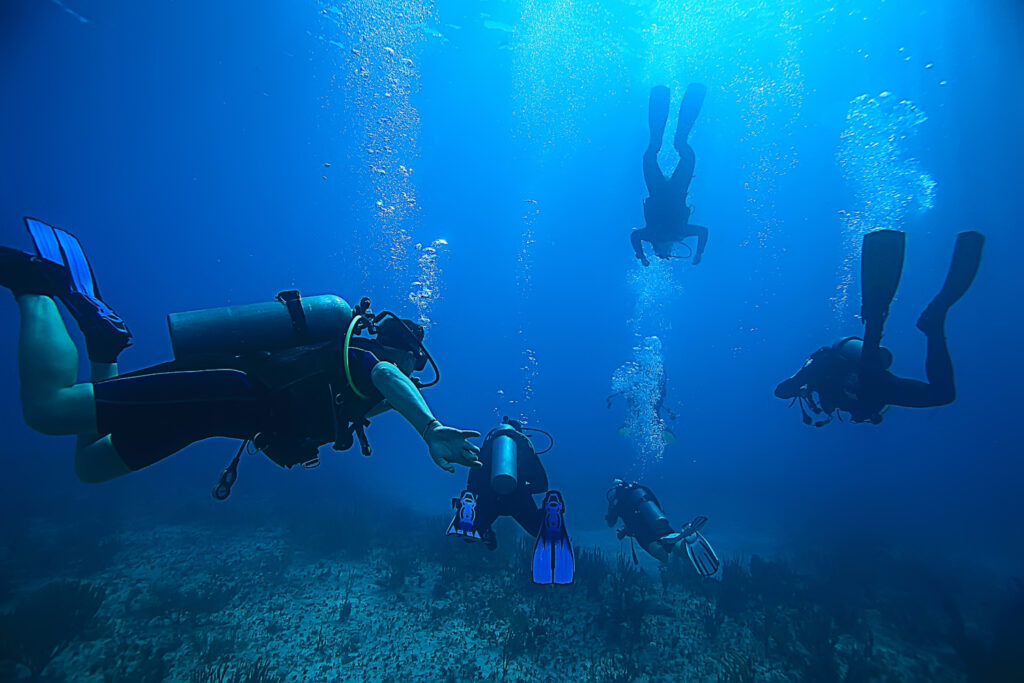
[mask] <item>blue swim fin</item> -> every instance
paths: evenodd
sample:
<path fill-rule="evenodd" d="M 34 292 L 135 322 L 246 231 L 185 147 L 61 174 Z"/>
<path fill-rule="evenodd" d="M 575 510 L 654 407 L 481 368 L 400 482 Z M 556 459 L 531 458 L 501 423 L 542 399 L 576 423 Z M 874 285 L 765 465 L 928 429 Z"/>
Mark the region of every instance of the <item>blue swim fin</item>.
<path fill-rule="evenodd" d="M 880 346 L 885 320 L 901 279 L 905 250 L 905 233 L 893 230 L 877 230 L 864 235 L 861 262 L 861 274 L 862 296 L 861 318 L 865 326 L 864 342 L 862 349 L 861 362 L 870 367 L 881 366 Z"/>
<path fill-rule="evenodd" d="M 131 335 L 123 319 L 101 300 L 92 269 L 78 240 L 72 234 L 27 216 L 24 220 L 40 258 L 52 264 L 66 269 L 70 277 L 69 291 L 57 295 L 71 313 L 85 336 L 90 360 L 103 363 L 114 363 L 121 351 L 132 343 Z"/>
<path fill-rule="evenodd" d="M 688 137 L 704 103 L 708 87 L 700 83 L 692 83 L 687 86 L 680 108 L 678 121 L 674 141 L 674 145 L 677 150 L 686 144 Z"/>
<path fill-rule="evenodd" d="M 547 493 L 542 503 L 543 521 L 538 532 L 532 566 L 534 583 L 546 585 L 550 584 L 565 585 L 573 583 L 575 572 L 574 556 L 569 538 L 564 523 L 564 502 L 559 491 L 552 490 Z"/>
<path fill-rule="evenodd" d="M 476 541 L 482 538 L 476 527 L 476 511 L 477 501 L 476 496 L 471 492 L 465 489 L 460 497 L 452 499 L 452 506 L 456 511 L 453 519 L 446 532 L 446 536 L 459 536 L 468 541 Z"/>
<path fill-rule="evenodd" d="M 660 85 L 652 88 L 650 92 L 648 114 L 651 143 L 655 148 L 660 148 L 662 139 L 669 115 L 670 97 L 670 92 L 668 87 Z"/>
<path fill-rule="evenodd" d="M 959 233 L 956 241 L 953 258 L 942 289 L 929 304 L 918 320 L 917 327 L 926 332 L 941 331 L 944 326 L 946 314 L 951 306 L 959 300 L 968 290 L 976 277 L 979 267 L 985 240 L 984 234 L 974 231 Z"/>

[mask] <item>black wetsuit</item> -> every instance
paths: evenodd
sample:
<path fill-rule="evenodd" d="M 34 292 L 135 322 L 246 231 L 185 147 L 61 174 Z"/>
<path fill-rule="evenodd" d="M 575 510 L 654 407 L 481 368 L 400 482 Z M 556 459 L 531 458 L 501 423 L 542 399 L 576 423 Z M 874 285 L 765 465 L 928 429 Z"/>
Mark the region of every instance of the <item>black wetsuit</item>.
<path fill-rule="evenodd" d="M 661 512 L 661 505 L 654 493 L 648 487 L 634 483 L 622 483 L 610 490 L 608 496 L 608 510 L 605 518 L 609 527 L 614 526 L 620 518 L 623 522 L 625 536 L 632 536 L 645 548 L 661 538 L 675 531 L 663 513 L 655 519 L 642 514 L 641 506 L 652 501 Z"/>
<path fill-rule="evenodd" d="M 881 423 L 883 409 L 889 405 L 920 408 L 946 405 L 955 401 L 956 393 L 952 364 L 944 332 L 939 329 L 927 333 L 928 341 L 926 363 L 927 382 L 898 377 L 886 370 L 869 368 L 846 357 L 833 347 L 823 347 L 814 353 L 797 374 L 777 385 L 775 396 L 782 399 L 800 398 L 812 401 L 812 405 L 829 415 L 842 411 L 850 414 L 851 422 Z M 818 404 L 813 403 L 813 393 L 818 395 Z"/>
<path fill-rule="evenodd" d="M 493 546 L 493 533 L 490 527 L 499 516 L 510 516 L 530 535 L 536 537 L 543 519 L 543 512 L 531 496 L 548 491 L 548 478 L 539 458 L 533 449 L 518 448 L 517 453 L 517 486 L 509 495 L 498 495 L 491 486 L 493 455 L 493 431 L 486 439 L 479 455 L 483 467 L 470 470 L 466 488 L 477 496 L 476 521 L 477 529 L 488 543 Z"/>
<path fill-rule="evenodd" d="M 339 442 L 348 420 L 364 415 L 383 399 L 371 381 L 371 371 L 380 361 L 368 348 L 349 348 L 349 362 L 353 383 L 366 398 L 359 397 L 348 383 L 344 372 L 341 347 L 337 342 L 289 349 L 257 357 L 194 358 L 155 366 L 94 384 L 99 433 L 109 434 L 116 451 L 128 467 L 135 471 L 153 464 L 195 442 L 212 437 L 252 439 L 259 433 L 266 455 L 286 468 L 313 460 L 320 445 Z"/>

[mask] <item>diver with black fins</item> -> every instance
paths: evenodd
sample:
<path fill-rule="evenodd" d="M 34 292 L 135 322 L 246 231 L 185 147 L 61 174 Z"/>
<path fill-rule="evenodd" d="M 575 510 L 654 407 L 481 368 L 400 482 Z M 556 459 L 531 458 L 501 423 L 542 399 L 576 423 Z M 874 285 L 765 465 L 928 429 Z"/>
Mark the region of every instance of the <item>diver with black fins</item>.
<path fill-rule="evenodd" d="M 501 425 L 488 433 L 478 455 L 483 466 L 469 472 L 466 488 L 459 497 L 452 500 L 455 515 L 446 533 L 470 542 L 481 541 L 490 551 L 497 548 L 497 538 L 491 524 L 500 516 L 510 516 L 529 534 L 537 539 L 532 563 L 533 581 L 538 584 L 570 584 L 574 581 L 575 566 L 572 548 L 564 523 L 565 504 L 560 492 L 548 489 L 548 477 L 538 456 L 549 451 L 554 443 L 538 454 L 525 431 L 537 431 L 552 437 L 542 430 L 523 426 L 518 421 L 504 417 Z M 539 507 L 534 496 L 543 493 L 545 497 Z"/>
<path fill-rule="evenodd" d="M 605 518 L 609 527 L 613 527 L 621 519 L 623 527 L 616 532 L 620 540 L 627 537 L 634 538 L 650 555 L 664 564 L 668 563 L 672 553 L 677 551 L 680 546 L 685 548 L 687 555 L 698 574 L 705 577 L 714 576 L 719 570 L 721 564 L 714 550 L 700 532 L 709 519 L 699 515 L 678 531 L 674 530 L 664 513 L 660 503 L 651 489 L 636 482 L 627 482 L 615 478 L 614 485 L 606 494 L 608 510 Z M 634 562 L 639 562 L 634 549 L 633 554 Z"/>
<path fill-rule="evenodd" d="M 244 452 L 262 452 L 282 467 L 318 465 L 318 448 L 330 442 L 336 451 L 351 448 L 357 436 L 364 456 L 371 452 L 363 430 L 371 416 L 392 408 L 402 415 L 423 438 L 436 465 L 452 473 L 455 464 L 479 468 L 478 448 L 467 440 L 479 432 L 445 427 L 431 412 L 419 390 L 437 382 L 437 367 L 422 343 L 424 328 L 386 311 L 374 316 L 367 298 L 354 308 L 337 296 L 300 297 L 298 292 L 283 292 L 272 302 L 174 314 L 168 320 L 175 360 L 128 374 L 118 374 L 117 357 L 132 339 L 123 321 L 100 299 L 92 270 L 77 240 L 71 234 L 33 219 L 24 219 L 36 248 L 32 253 L 0 246 L 0 285 L 12 291 L 20 311 L 19 370 L 23 414 L 28 427 L 47 435 L 78 435 L 74 469 L 80 480 L 90 483 L 106 481 L 155 464 L 192 443 L 215 436 L 242 439 L 242 445 L 214 489 L 215 498 L 226 499 L 236 478 L 239 459 Z M 64 303 L 84 332 L 91 366 L 90 382 L 77 382 L 78 355 L 54 300 Z M 426 384 L 413 376 L 430 362 L 436 377 Z"/>
<path fill-rule="evenodd" d="M 661 149 L 670 106 L 670 89 L 665 86 L 656 86 L 650 91 L 649 108 L 650 142 L 643 156 L 643 173 L 649 196 L 644 202 L 645 228 L 632 230 L 630 238 L 635 255 L 644 267 L 649 265 L 642 242 L 650 242 L 657 257 L 664 259 L 673 258 L 672 250 L 675 243 L 681 243 L 689 237 L 697 236 L 697 247 L 693 250 L 692 265 L 700 264 L 709 237 L 707 228 L 689 223 L 692 210 L 687 204 L 687 197 L 695 166 L 695 154 L 687 140 L 705 99 L 707 87 L 699 83 L 691 83 L 686 90 L 680 108 L 677 128 L 674 139 L 674 146 L 679 155 L 679 161 L 671 176 L 666 179 L 658 162 L 658 154 Z"/>
<path fill-rule="evenodd" d="M 950 268 L 942 288 L 917 320 L 917 327 L 927 336 L 926 368 L 927 382 L 898 377 L 888 371 L 894 358 L 891 350 L 881 346 L 884 325 L 901 277 L 905 250 L 905 235 L 902 231 L 880 230 L 864 235 L 861 267 L 862 285 L 862 321 L 865 326 L 864 338 L 847 337 L 812 354 L 800 371 L 777 386 L 775 396 L 799 402 L 804 424 L 822 427 L 843 412 L 848 413 L 852 422 L 878 424 L 889 406 L 921 408 L 949 405 L 956 397 L 953 368 L 945 332 L 945 322 L 948 311 L 969 289 L 979 269 L 985 238 L 981 233 L 971 231 L 958 234 Z M 825 416 L 821 419 L 812 419 L 811 414 Z"/>

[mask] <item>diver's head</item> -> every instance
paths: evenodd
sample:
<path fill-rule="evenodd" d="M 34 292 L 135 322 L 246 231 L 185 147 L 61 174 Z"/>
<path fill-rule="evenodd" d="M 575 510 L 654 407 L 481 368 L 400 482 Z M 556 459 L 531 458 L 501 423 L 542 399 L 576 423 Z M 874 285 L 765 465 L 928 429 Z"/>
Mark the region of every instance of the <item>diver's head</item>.
<path fill-rule="evenodd" d="M 652 242 L 653 251 L 657 257 L 664 259 L 668 259 L 672 257 L 672 253 L 673 243 L 669 241 L 670 242 L 657 241 L 659 242 Z"/>
<path fill-rule="evenodd" d="M 409 319 L 387 318 L 377 325 L 377 340 L 382 346 L 380 353 L 381 359 L 394 363 L 404 374 L 409 375 L 424 368 L 427 361 L 426 355 L 422 347 L 422 343 L 425 333 L 424 327 Z"/>
<path fill-rule="evenodd" d="M 863 340 L 858 337 L 847 337 L 837 342 L 834 346 L 835 350 L 844 358 L 850 361 L 860 363 L 863 350 Z M 892 365 L 894 357 L 891 351 L 885 347 L 879 347 L 879 358 L 882 370 L 886 370 Z"/>

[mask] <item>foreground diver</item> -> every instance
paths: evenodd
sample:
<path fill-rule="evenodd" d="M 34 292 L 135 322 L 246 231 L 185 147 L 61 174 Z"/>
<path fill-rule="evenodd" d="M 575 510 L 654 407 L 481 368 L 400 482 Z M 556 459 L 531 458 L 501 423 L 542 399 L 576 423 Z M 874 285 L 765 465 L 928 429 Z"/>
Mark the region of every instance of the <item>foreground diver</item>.
<path fill-rule="evenodd" d="M 333 442 L 336 451 L 351 447 L 355 432 L 366 455 L 370 454 L 363 430 L 369 416 L 393 407 L 419 432 L 437 466 L 453 473 L 453 463 L 478 468 L 477 448 L 466 440 L 480 434 L 443 426 L 431 413 L 411 375 L 431 360 L 422 345 L 423 328 L 389 314 L 371 315 L 367 299 L 354 311 L 339 296 L 300 298 L 297 292 L 283 292 L 276 302 L 172 315 L 169 319 L 176 360 L 118 377 L 116 359 L 132 339 L 122 320 L 101 301 L 90 266 L 76 238 L 35 219 L 25 219 L 36 248 L 35 254 L 0 246 L 0 285 L 12 291 L 20 311 L 19 370 L 23 415 L 28 426 L 46 435 L 78 435 L 74 469 L 84 483 L 105 481 L 154 464 L 190 444 L 214 436 L 242 439 L 244 443 L 214 491 L 215 498 L 226 498 L 237 475 L 237 461 L 249 443 L 281 466 L 316 466 L 318 447 Z M 91 382 L 77 383 L 78 356 L 54 300 L 64 303 L 84 333 L 91 366 Z M 364 331 L 377 334 L 375 339 L 354 336 Z"/>
<path fill-rule="evenodd" d="M 564 502 L 560 493 L 554 490 L 548 491 L 548 478 L 532 442 L 523 432 L 531 429 L 505 416 L 501 425 L 487 434 L 479 455 L 482 466 L 469 472 L 466 488 L 460 497 L 452 500 L 456 513 L 446 535 L 461 537 L 468 541 L 480 541 L 492 551 L 497 548 L 497 538 L 491 524 L 500 516 L 510 516 L 529 534 L 537 539 L 532 563 L 533 581 L 539 584 L 569 584 L 573 582 L 575 569 L 572 547 L 564 524 Z M 539 508 L 532 496 L 547 492 Z"/>
<path fill-rule="evenodd" d="M 650 140 L 643 157 L 643 170 L 649 196 L 644 202 L 645 228 L 632 230 L 630 238 L 635 255 L 645 267 L 649 265 L 642 242 L 650 242 L 657 257 L 664 259 L 671 259 L 673 245 L 695 235 L 699 240 L 692 259 L 693 266 L 700 263 L 708 240 L 708 228 L 688 223 L 692 211 L 686 202 L 695 164 L 695 155 L 687 140 L 705 98 L 706 86 L 693 82 L 687 88 L 680 106 L 678 124 L 674 139 L 674 146 L 679 155 L 679 161 L 670 178 L 665 177 L 658 163 L 658 158 L 669 113 L 670 92 L 667 86 L 657 86 L 651 89 L 649 104 L 649 118 Z"/>
<path fill-rule="evenodd" d="M 701 576 L 708 577 L 718 573 L 720 562 L 712 547 L 699 532 L 708 521 L 706 517 L 698 516 L 678 531 L 673 530 L 657 498 L 649 488 L 636 482 L 629 483 L 615 478 L 613 487 L 607 491 L 608 509 L 606 520 L 610 528 L 621 518 L 624 526 L 616 532 L 620 540 L 628 536 L 635 539 L 651 556 L 663 563 L 667 563 L 672 552 L 682 543 L 693 566 Z M 634 550 L 634 561 L 637 561 Z"/>
<path fill-rule="evenodd" d="M 896 376 L 887 370 L 894 360 L 891 350 L 880 346 L 884 324 L 901 277 L 905 250 L 905 234 L 899 231 L 879 230 L 864 236 L 862 255 L 862 320 L 865 326 L 864 339 L 848 337 L 815 352 L 794 376 L 780 383 L 775 390 L 776 397 L 799 402 L 804 424 L 822 427 L 842 412 L 848 413 L 852 422 L 879 424 L 888 406 L 933 407 L 953 403 L 956 395 L 953 369 L 945 333 L 945 320 L 950 307 L 967 292 L 978 271 L 985 237 L 977 232 L 963 232 L 958 235 L 951 265 L 942 288 L 918 319 L 917 326 L 927 337 L 926 370 L 928 383 Z M 825 415 L 824 419 L 813 420 L 808 411 L 816 415 Z"/>

